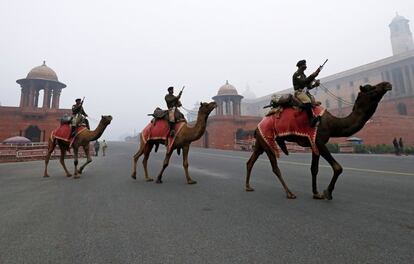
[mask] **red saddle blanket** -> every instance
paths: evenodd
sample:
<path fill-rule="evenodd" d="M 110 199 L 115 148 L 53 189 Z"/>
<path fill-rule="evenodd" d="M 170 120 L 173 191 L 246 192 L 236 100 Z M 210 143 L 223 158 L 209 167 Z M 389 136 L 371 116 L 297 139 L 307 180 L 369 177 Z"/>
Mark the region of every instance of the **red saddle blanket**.
<path fill-rule="evenodd" d="M 280 157 L 280 152 L 275 141 L 275 137 L 279 137 L 293 135 L 307 137 L 309 140 L 312 150 L 315 154 L 319 154 L 318 150 L 315 143 L 315 139 L 317 134 L 317 127 L 314 128 L 310 127 L 308 119 L 306 112 L 298 109 L 292 108 L 285 108 L 279 113 L 264 117 L 258 125 L 258 129 L 261 135 L 266 142 L 275 152 L 277 157 Z M 325 110 L 323 107 L 317 106 L 313 108 L 314 116 L 322 116 Z"/>
<path fill-rule="evenodd" d="M 55 138 L 66 141 L 72 143 L 73 141 L 76 137 L 78 135 L 87 129 L 85 126 L 83 126 L 77 127 L 77 130 L 75 135 L 72 139 L 71 134 L 71 126 L 68 124 L 62 124 L 61 126 L 56 129 L 52 131 L 51 136 L 53 139 Z"/>
<path fill-rule="evenodd" d="M 168 143 L 167 150 L 169 150 L 172 146 L 174 142 L 176 136 L 172 137 L 174 138 L 169 137 L 169 125 L 167 121 L 165 120 L 155 120 L 154 122 L 150 122 L 144 129 L 141 133 L 141 136 L 145 144 L 148 140 L 163 140 L 167 141 L 168 138 Z M 179 122 L 175 124 L 175 135 L 177 135 L 186 122 Z"/>

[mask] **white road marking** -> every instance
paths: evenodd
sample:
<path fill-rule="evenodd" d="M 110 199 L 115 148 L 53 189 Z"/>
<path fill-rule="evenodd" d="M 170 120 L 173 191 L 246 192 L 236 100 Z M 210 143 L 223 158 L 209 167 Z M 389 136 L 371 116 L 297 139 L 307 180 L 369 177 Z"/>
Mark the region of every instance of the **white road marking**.
<path fill-rule="evenodd" d="M 376 170 L 372 169 L 368 169 L 349 167 L 343 167 L 344 170 L 350 170 L 363 172 L 378 173 L 397 175 L 412 176 L 414 176 L 414 173 L 399 172 L 393 171 Z M 234 156 L 222 154 L 214 154 L 199 152 L 195 152 L 198 154 L 210 156 L 215 157 L 223 157 L 235 159 L 239 159 L 247 161 L 249 157 Z M 284 161 L 278 160 L 279 163 L 286 164 L 301 166 L 305 166 L 310 167 L 311 165 L 307 163 L 294 162 L 288 161 Z M 331 166 L 327 165 L 319 165 L 320 168 L 331 168 Z M 263 158 L 259 158 L 258 161 L 263 162 L 268 162 L 268 160 Z"/>

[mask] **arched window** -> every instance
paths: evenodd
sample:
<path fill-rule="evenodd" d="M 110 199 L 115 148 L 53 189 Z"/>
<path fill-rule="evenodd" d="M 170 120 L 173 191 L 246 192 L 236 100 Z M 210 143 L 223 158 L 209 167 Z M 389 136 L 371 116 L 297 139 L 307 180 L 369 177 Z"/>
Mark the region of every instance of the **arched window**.
<path fill-rule="evenodd" d="M 31 125 L 26 129 L 25 133 L 25 137 L 29 139 L 33 142 L 40 142 L 41 131 L 40 130 L 37 126 L 33 125 Z"/>
<path fill-rule="evenodd" d="M 398 113 L 401 115 L 407 115 L 407 108 L 405 104 L 403 103 L 399 103 L 397 106 Z"/>

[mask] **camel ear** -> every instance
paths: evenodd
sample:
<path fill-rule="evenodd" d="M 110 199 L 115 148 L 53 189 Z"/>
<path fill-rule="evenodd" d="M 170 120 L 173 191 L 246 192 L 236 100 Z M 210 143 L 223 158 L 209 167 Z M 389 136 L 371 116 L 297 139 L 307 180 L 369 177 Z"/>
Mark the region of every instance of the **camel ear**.
<path fill-rule="evenodd" d="M 202 104 L 204 103 L 200 102 L 200 106 L 204 105 Z"/>
<path fill-rule="evenodd" d="M 103 114 L 102 116 L 101 114 L 101 118 L 104 118 Z"/>

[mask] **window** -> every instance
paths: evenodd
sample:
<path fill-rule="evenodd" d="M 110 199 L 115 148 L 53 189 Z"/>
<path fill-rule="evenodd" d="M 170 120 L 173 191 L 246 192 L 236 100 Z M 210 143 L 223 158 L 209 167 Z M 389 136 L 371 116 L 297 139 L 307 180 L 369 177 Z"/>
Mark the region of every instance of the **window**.
<path fill-rule="evenodd" d="M 354 86 L 354 82 L 352 81 L 350 81 L 349 84 L 352 88 Z"/>
<path fill-rule="evenodd" d="M 326 108 L 329 108 L 330 107 L 330 103 L 328 99 L 327 100 L 326 98 L 325 103 Z"/>
<path fill-rule="evenodd" d="M 401 115 L 407 115 L 407 108 L 405 104 L 403 103 L 399 103 L 397 106 L 398 113 Z"/>

